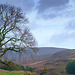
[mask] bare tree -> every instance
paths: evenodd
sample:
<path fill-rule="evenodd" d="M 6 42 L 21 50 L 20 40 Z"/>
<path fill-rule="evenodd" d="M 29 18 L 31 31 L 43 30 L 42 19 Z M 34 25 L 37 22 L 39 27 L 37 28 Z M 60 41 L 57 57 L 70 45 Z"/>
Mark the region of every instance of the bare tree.
<path fill-rule="evenodd" d="M 0 7 L 0 58 L 2 58 L 8 51 L 12 51 L 20 53 L 25 52 L 27 47 L 31 48 L 35 53 L 35 50 L 37 50 L 33 47 L 36 47 L 36 42 L 30 31 L 26 26 L 26 23 L 28 23 L 28 20 L 22 12 L 22 10 L 21 9 L 14 6 L 13 6 L 6 4 L 1 4 Z"/>

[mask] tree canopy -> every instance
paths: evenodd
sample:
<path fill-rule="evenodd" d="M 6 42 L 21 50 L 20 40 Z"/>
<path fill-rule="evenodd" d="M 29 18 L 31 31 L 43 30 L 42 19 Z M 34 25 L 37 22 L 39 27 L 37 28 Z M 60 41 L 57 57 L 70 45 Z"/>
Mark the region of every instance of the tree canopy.
<path fill-rule="evenodd" d="M 12 51 L 20 53 L 25 52 L 27 47 L 31 48 L 35 53 L 36 49 L 35 49 L 37 44 L 36 43 L 35 39 L 31 33 L 28 27 L 26 27 L 26 23 L 28 23 L 28 20 L 25 16 L 21 9 L 22 8 L 18 8 L 14 6 L 6 4 L 0 4 L 0 58 L 4 56 L 8 51 Z"/>

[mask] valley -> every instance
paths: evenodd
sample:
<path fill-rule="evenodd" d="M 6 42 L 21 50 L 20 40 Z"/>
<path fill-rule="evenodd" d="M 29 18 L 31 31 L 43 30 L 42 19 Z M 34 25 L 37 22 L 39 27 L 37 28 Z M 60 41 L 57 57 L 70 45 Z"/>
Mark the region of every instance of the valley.
<path fill-rule="evenodd" d="M 32 61 L 29 60 L 29 63 L 25 64 L 25 67 L 27 65 L 28 67 L 28 65 L 36 69 L 33 71 L 39 74 L 44 70 L 44 66 L 47 70 L 47 75 L 70 75 L 68 74 L 67 74 L 65 69 L 69 61 L 75 60 L 75 50 L 73 49 L 71 50 L 67 50 L 59 51 L 50 56 L 46 58 L 35 59 L 34 61 L 30 60 Z M 28 62 L 28 61 L 27 60 L 27 62 Z"/>

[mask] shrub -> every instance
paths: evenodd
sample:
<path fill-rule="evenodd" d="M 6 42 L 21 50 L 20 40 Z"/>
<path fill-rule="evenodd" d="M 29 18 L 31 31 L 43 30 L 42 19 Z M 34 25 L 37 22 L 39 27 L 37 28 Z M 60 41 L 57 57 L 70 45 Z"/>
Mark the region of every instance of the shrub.
<path fill-rule="evenodd" d="M 36 69 L 37 68 L 33 68 L 29 66 L 24 67 L 22 64 L 22 66 L 14 63 L 10 61 L 3 61 L 6 63 L 10 65 L 10 67 L 7 66 L 1 63 L 0 64 L 0 69 L 6 70 L 13 71 L 13 70 L 20 71 L 20 70 L 34 72 L 32 71 Z"/>
<path fill-rule="evenodd" d="M 10 65 L 10 67 L 8 67 L 8 66 L 1 63 L 0 64 L 0 69 L 12 71 L 15 70 L 21 70 L 25 71 L 27 70 L 23 67 L 25 66 L 21 66 L 10 61 L 3 61 L 6 63 Z"/>
<path fill-rule="evenodd" d="M 33 72 L 33 68 L 29 66 L 26 66 L 26 70 L 32 72 Z"/>
<path fill-rule="evenodd" d="M 67 64 L 66 71 L 68 74 L 75 74 L 75 60 L 73 61 L 71 61 Z"/>

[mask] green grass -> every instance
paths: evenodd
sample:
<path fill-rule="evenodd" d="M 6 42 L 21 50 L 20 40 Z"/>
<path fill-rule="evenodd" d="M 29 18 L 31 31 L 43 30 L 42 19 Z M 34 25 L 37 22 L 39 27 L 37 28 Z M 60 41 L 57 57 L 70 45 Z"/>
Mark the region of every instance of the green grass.
<path fill-rule="evenodd" d="M 10 72 L 0 71 L 0 75 L 25 75 L 23 74 L 14 72 Z"/>
<path fill-rule="evenodd" d="M 8 71 L 10 72 L 4 71 L 0 71 L 0 75 L 37 75 L 37 74 L 29 72 L 20 73 L 18 72 L 12 72 Z"/>

